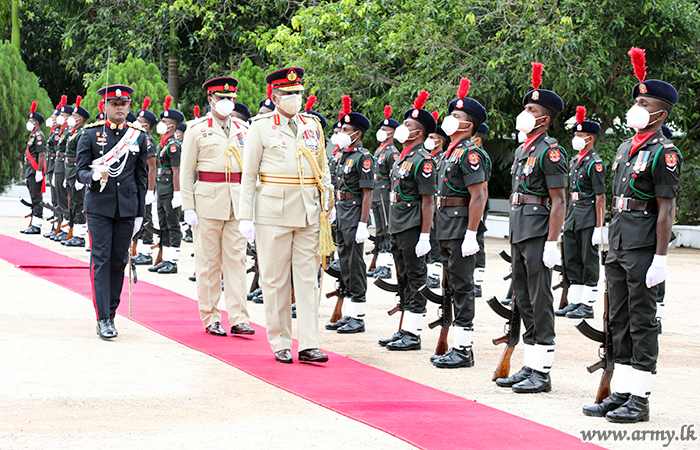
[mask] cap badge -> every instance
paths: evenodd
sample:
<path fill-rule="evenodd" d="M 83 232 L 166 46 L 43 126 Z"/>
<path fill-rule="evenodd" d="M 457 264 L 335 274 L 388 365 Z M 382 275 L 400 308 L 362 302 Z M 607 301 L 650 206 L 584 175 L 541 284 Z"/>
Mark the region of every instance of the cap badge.
<path fill-rule="evenodd" d="M 639 90 L 640 94 L 645 94 L 649 91 L 644 83 L 640 83 Z"/>
<path fill-rule="evenodd" d="M 388 125 L 389 124 L 388 119 L 385 119 L 384 121 L 384 125 Z"/>
<path fill-rule="evenodd" d="M 535 90 L 532 95 L 533 96 L 531 96 L 533 100 L 538 100 L 540 96 L 538 90 Z"/>
<path fill-rule="evenodd" d="M 414 110 L 411 115 L 413 118 L 417 118 L 419 115 L 419 110 L 415 109 Z"/>
<path fill-rule="evenodd" d="M 292 82 L 296 81 L 298 77 L 295 71 L 291 69 L 287 76 L 287 80 L 291 82 Z"/>
<path fill-rule="evenodd" d="M 464 106 L 464 103 L 462 99 L 459 99 L 456 104 L 456 106 L 459 110 L 460 109 Z"/>
<path fill-rule="evenodd" d="M 121 89 L 117 89 L 115 92 L 116 96 L 121 97 L 122 93 Z"/>
<path fill-rule="evenodd" d="M 349 115 L 347 115 L 344 117 L 344 121 L 347 123 L 351 122 L 349 121 L 351 120 Z"/>
<path fill-rule="evenodd" d="M 227 82 L 224 86 L 224 90 L 227 91 L 229 90 L 229 85 Z"/>
<path fill-rule="evenodd" d="M 166 110 L 163 112 L 163 116 L 165 117 L 168 117 L 169 113 L 168 110 Z"/>
<path fill-rule="evenodd" d="M 583 130 L 582 129 L 582 125 L 580 124 L 578 124 L 577 129 L 579 131 Z"/>

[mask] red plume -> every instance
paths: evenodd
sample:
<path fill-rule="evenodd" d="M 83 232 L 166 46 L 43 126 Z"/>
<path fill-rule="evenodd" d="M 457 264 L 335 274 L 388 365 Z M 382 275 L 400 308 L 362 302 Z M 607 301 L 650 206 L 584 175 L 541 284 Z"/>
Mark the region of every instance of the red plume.
<path fill-rule="evenodd" d="M 100 112 L 100 113 L 104 113 L 104 99 L 101 99 L 98 103 L 98 108 Z"/>
<path fill-rule="evenodd" d="M 313 105 L 316 103 L 317 97 L 314 95 L 310 95 L 307 99 L 304 110 L 307 112 L 312 109 Z"/>
<path fill-rule="evenodd" d="M 389 119 L 391 115 L 392 109 L 393 108 L 389 105 L 385 105 L 384 110 L 384 115 L 385 119 Z"/>
<path fill-rule="evenodd" d="M 267 99 L 271 99 L 272 91 L 273 89 L 271 84 L 268 84 L 267 86 L 266 97 Z"/>
<path fill-rule="evenodd" d="M 467 78 L 461 78 L 459 87 L 457 95 L 457 98 L 460 99 L 467 97 L 470 87 L 470 80 Z"/>
<path fill-rule="evenodd" d="M 36 112 L 38 105 L 39 104 L 35 101 L 33 101 L 30 108 L 30 113 L 32 114 Z"/>
<path fill-rule="evenodd" d="M 544 65 L 540 63 L 536 62 L 532 62 L 532 73 L 531 77 L 532 85 L 535 90 L 539 89 L 542 81 L 542 74 Z"/>
<path fill-rule="evenodd" d="M 57 109 L 59 109 L 67 104 L 67 95 L 62 95 L 60 100 L 59 105 Z"/>
<path fill-rule="evenodd" d="M 149 106 L 150 106 L 151 100 L 147 95 L 144 99 L 142 107 L 142 110 L 146 111 Z"/>
<path fill-rule="evenodd" d="M 165 101 L 164 106 L 164 110 L 169 110 L 173 99 L 171 95 L 167 95 Z"/>
<path fill-rule="evenodd" d="M 632 47 L 629 51 L 628 54 L 631 58 L 632 63 L 635 75 L 641 84 L 645 78 L 647 73 L 646 69 L 645 56 L 645 50 L 636 47 Z"/>
<path fill-rule="evenodd" d="M 348 114 L 352 111 L 351 106 L 351 97 L 348 95 L 343 95 L 342 97 L 341 95 L 343 105 L 341 111 L 340 117 L 341 115 L 341 117 Z"/>
<path fill-rule="evenodd" d="M 439 119 L 439 112 L 436 110 L 437 111 L 433 111 L 431 114 L 437 123 Z"/>
<path fill-rule="evenodd" d="M 582 106 L 577 106 L 576 115 L 576 121 L 579 125 L 580 124 L 586 119 L 586 108 Z"/>
<path fill-rule="evenodd" d="M 421 90 L 415 100 L 413 106 L 414 109 L 419 110 L 417 109 L 422 109 L 425 104 L 426 103 L 429 96 L 429 94 L 427 91 Z"/>
<path fill-rule="evenodd" d="M 83 99 L 82 96 L 78 95 L 76 99 L 76 108 L 80 107 L 82 100 Z"/>
<path fill-rule="evenodd" d="M 199 105 L 195 105 L 194 108 L 194 117 L 197 118 L 200 116 L 200 109 Z"/>

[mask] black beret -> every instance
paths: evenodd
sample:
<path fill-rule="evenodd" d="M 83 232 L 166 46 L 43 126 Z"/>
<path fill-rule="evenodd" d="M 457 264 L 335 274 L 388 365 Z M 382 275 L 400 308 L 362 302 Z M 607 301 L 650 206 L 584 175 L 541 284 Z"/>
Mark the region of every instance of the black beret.
<path fill-rule="evenodd" d="M 127 113 L 126 121 L 129 122 L 133 122 L 137 120 L 137 116 L 131 111 L 129 111 L 128 115 Z"/>
<path fill-rule="evenodd" d="M 90 119 L 91 115 L 89 111 L 84 108 L 83 106 L 80 106 L 74 109 L 74 113 L 76 113 L 81 116 L 85 119 Z"/>
<path fill-rule="evenodd" d="M 477 100 L 471 98 L 465 97 L 461 99 L 456 99 L 452 100 L 448 106 L 448 114 L 455 110 L 462 111 L 473 116 L 482 123 L 486 121 L 488 117 L 486 110 Z"/>
<path fill-rule="evenodd" d="M 431 113 L 424 109 L 417 109 L 411 108 L 404 113 L 404 120 L 409 119 L 409 118 L 417 121 L 422 124 L 425 128 L 428 134 L 436 132 L 437 123 Z"/>
<path fill-rule="evenodd" d="M 179 111 L 175 109 L 170 109 L 163 111 L 160 115 L 161 119 L 165 118 L 169 118 L 179 122 L 183 122 L 185 119 L 184 115 Z M 135 121 L 135 116 L 134 119 Z"/>
<path fill-rule="evenodd" d="M 596 135 L 600 132 L 601 128 L 597 122 L 588 120 L 585 120 L 581 123 L 576 123 L 572 126 L 571 131 L 575 133 L 576 132 L 582 132 L 592 134 L 596 134 Z"/>
<path fill-rule="evenodd" d="M 73 113 L 74 107 L 70 105 L 66 105 L 62 107 L 61 107 L 59 112 L 62 114 L 64 113 L 69 115 Z"/>
<path fill-rule="evenodd" d="M 671 130 L 665 125 L 662 125 L 661 130 L 663 134 L 667 139 L 671 139 L 673 134 Z"/>
<path fill-rule="evenodd" d="M 142 117 L 146 119 L 151 125 L 151 126 L 155 125 L 158 121 L 158 120 L 154 113 L 148 110 L 140 110 L 138 113 L 138 117 Z"/>
<path fill-rule="evenodd" d="M 396 129 L 400 124 L 398 121 L 392 118 L 386 118 L 382 120 L 377 124 L 377 128 L 381 128 L 383 126 L 392 127 L 390 128 Z"/>
<path fill-rule="evenodd" d="M 480 133 L 486 135 L 488 134 L 490 130 L 489 126 L 485 123 L 482 122 L 477 131 L 477 133 Z"/>
<path fill-rule="evenodd" d="M 177 130 L 178 130 L 182 132 L 185 132 L 187 128 L 187 124 L 183 122 L 182 122 L 178 125 Z"/>
<path fill-rule="evenodd" d="M 632 96 L 635 100 L 639 95 L 643 96 L 650 97 L 662 100 L 674 106 L 678 99 L 678 94 L 676 89 L 670 84 L 660 80 L 652 79 L 650 80 L 646 80 L 642 83 L 639 83 L 634 86 Z"/>
<path fill-rule="evenodd" d="M 450 140 L 449 136 L 445 133 L 441 126 L 437 125 L 435 133 L 439 135 L 443 138 L 445 142 L 449 142 Z"/>
<path fill-rule="evenodd" d="M 539 104 L 548 108 L 558 114 L 562 113 L 564 110 L 564 104 L 562 99 L 555 92 L 543 89 L 538 89 L 536 90 L 532 90 L 525 95 L 522 102 L 523 106 L 529 103 Z"/>
<path fill-rule="evenodd" d="M 275 110 L 275 106 L 271 99 L 267 98 L 264 99 L 260 100 L 259 104 L 259 108 L 265 107 L 271 110 Z"/>
<path fill-rule="evenodd" d="M 239 102 L 234 102 L 234 111 L 235 111 L 243 115 L 245 120 L 247 121 L 251 116 L 251 114 L 248 107 L 244 104 Z"/>
<path fill-rule="evenodd" d="M 352 126 L 357 129 L 358 129 L 364 133 L 368 131 L 371 125 L 367 117 L 360 113 L 356 112 L 351 112 L 343 116 L 340 121 L 341 125 L 347 124 Z"/>
<path fill-rule="evenodd" d="M 39 112 L 35 112 L 33 113 L 29 113 L 28 115 L 28 119 L 32 119 L 36 120 L 39 124 L 43 124 L 45 121 L 44 117 Z"/>

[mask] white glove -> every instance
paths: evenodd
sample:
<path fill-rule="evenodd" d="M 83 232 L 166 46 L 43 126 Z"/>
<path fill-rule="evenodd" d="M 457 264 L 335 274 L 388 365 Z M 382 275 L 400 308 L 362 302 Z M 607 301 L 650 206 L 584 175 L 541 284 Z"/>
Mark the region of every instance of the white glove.
<path fill-rule="evenodd" d="M 104 175 L 109 173 L 109 168 L 110 167 L 99 164 L 97 165 L 91 165 L 94 171 L 92 177 L 93 181 L 98 181 L 102 178 L 108 178 Z"/>
<path fill-rule="evenodd" d="M 151 205 L 155 200 L 155 191 L 153 190 L 147 190 L 145 197 L 145 205 Z"/>
<path fill-rule="evenodd" d="M 182 204 L 181 193 L 180 191 L 175 191 L 174 190 L 173 195 L 171 202 L 172 208 L 175 209 L 179 208 Z"/>
<path fill-rule="evenodd" d="M 336 209 L 334 206 L 329 213 L 328 219 L 329 217 L 329 223 L 333 224 L 336 220 L 337 216 Z"/>
<path fill-rule="evenodd" d="M 370 235 L 367 227 L 367 223 L 365 222 L 358 222 L 358 226 L 356 232 L 355 239 L 356 243 L 361 244 L 365 242 L 369 237 Z"/>
<path fill-rule="evenodd" d="M 476 237 L 477 231 L 472 231 L 467 229 L 465 235 L 461 248 L 462 256 L 465 257 L 476 254 L 480 249 Z"/>
<path fill-rule="evenodd" d="M 84 186 L 84 184 L 79 182 L 76 177 L 75 186 L 76 191 L 77 191 L 81 190 Z"/>
<path fill-rule="evenodd" d="M 430 237 L 430 233 L 420 233 L 419 239 L 416 245 L 415 250 L 417 257 L 421 257 L 426 254 L 431 250 Z"/>
<path fill-rule="evenodd" d="M 35 174 L 35 182 L 37 183 L 41 183 L 43 179 L 43 172 L 39 171 L 36 171 Z"/>
<path fill-rule="evenodd" d="M 249 242 L 253 242 L 255 238 L 255 225 L 253 221 L 246 219 L 241 219 L 239 225 L 239 230 L 243 235 Z"/>
<path fill-rule="evenodd" d="M 55 174 L 53 174 L 51 180 L 51 186 L 54 186 L 55 188 Z"/>
<path fill-rule="evenodd" d="M 67 179 L 64 178 L 63 183 L 63 187 L 64 189 L 67 188 Z"/>
<path fill-rule="evenodd" d="M 191 226 L 197 226 L 199 225 L 198 216 L 195 210 L 193 209 L 188 209 L 184 211 L 184 218 L 186 223 Z M 151 192 L 153 191 L 149 191 L 147 192 Z"/>
<path fill-rule="evenodd" d="M 646 274 L 646 285 L 648 289 L 662 282 L 666 279 L 667 274 L 666 265 L 667 256 L 655 254 L 653 258 L 652 263 L 649 268 Z"/>
<path fill-rule="evenodd" d="M 143 221 L 143 217 L 136 217 L 134 221 L 134 225 L 131 238 L 132 236 L 132 239 L 141 228 Z"/>
<path fill-rule="evenodd" d="M 560 261 L 561 255 L 559 249 L 557 245 L 557 241 L 546 241 L 545 244 L 542 259 L 545 266 L 551 269 Z"/>
<path fill-rule="evenodd" d="M 602 227 L 595 227 L 591 238 L 591 244 L 594 246 L 602 243 Z"/>

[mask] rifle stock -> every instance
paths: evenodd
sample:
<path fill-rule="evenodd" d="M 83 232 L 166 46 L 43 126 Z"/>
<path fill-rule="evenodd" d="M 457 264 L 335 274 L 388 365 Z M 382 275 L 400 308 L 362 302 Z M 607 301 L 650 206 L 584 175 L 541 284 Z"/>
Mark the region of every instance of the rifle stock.
<path fill-rule="evenodd" d="M 504 336 L 491 340 L 496 345 L 503 343 L 507 344 L 492 377 L 492 382 L 499 378 L 504 378 L 509 376 L 510 370 L 510 360 L 514 349 L 519 342 L 520 324 L 520 314 L 516 304 L 515 294 L 513 292 L 510 310 L 506 309 L 494 296 L 487 301 L 489 305 L 498 315 L 507 319 L 506 326 L 507 330 Z"/>
<path fill-rule="evenodd" d="M 602 375 L 596 395 L 595 402 L 597 405 L 611 395 L 610 385 L 613 374 L 613 370 L 611 367 L 609 370 L 605 369 Z"/>
<path fill-rule="evenodd" d="M 369 266 L 368 270 L 369 272 L 373 272 L 376 268 L 376 265 L 378 256 L 378 252 L 376 252 L 373 257 Z"/>
<path fill-rule="evenodd" d="M 504 350 L 500 360 L 492 378 L 492 382 L 499 378 L 505 378 L 509 376 L 510 370 L 510 361 L 513 351 L 515 347 L 507 346 Z"/>
<path fill-rule="evenodd" d="M 443 355 L 447 352 L 448 348 L 447 339 L 449 331 L 449 327 L 443 327 L 440 332 L 440 335 L 436 347 L 435 351 L 435 355 Z"/>
<path fill-rule="evenodd" d="M 342 307 L 344 299 L 342 299 L 344 298 L 339 296 L 337 300 L 331 317 L 330 320 L 331 323 L 335 323 L 342 318 Z"/>
<path fill-rule="evenodd" d="M 402 305 L 398 304 L 395 306 L 386 313 L 390 316 L 391 316 L 395 314 L 396 313 L 401 311 L 401 306 Z"/>

